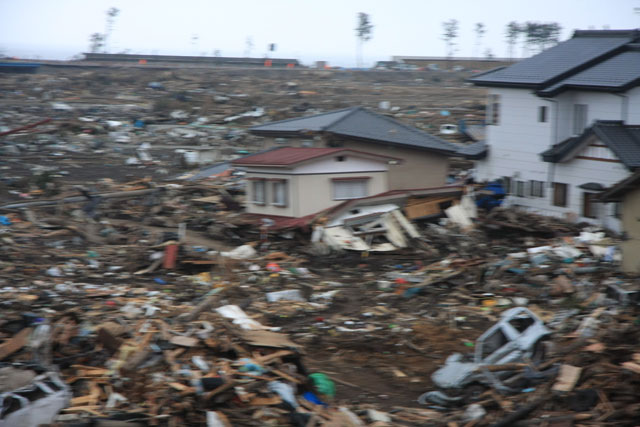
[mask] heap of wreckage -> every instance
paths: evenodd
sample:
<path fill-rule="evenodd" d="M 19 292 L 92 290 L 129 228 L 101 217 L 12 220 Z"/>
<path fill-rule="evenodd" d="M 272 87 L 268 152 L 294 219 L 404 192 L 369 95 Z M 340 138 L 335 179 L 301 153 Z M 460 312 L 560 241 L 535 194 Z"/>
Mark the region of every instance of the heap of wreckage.
<path fill-rule="evenodd" d="M 598 230 L 500 207 L 477 213 L 471 189 L 456 186 L 420 194 L 393 194 L 351 201 L 302 221 L 281 222 L 250 219 L 239 210 L 241 199 L 235 177 L 158 184 L 146 179 L 119 185 L 106 179 L 94 187 L 67 187 L 60 196 L 2 205 L 2 317 L 0 321 L 0 426 L 55 424 L 111 426 L 252 425 L 344 426 L 425 425 L 469 426 L 588 425 L 634 425 L 640 415 L 637 392 L 640 381 L 638 282 L 617 272 L 616 239 Z M 412 399 L 396 399 L 391 389 L 384 396 L 342 374 L 373 361 L 375 350 L 388 354 L 387 365 L 377 367 L 380 377 L 415 392 Z M 316 356 L 324 350 L 337 355 L 322 362 Z"/>
<path fill-rule="evenodd" d="M 616 237 L 591 227 L 499 207 L 491 192 L 456 185 L 418 191 L 395 191 L 342 204 L 305 218 L 261 217 L 243 214 L 243 175 L 231 172 L 227 160 L 265 147 L 246 130 L 260 116 L 274 120 L 345 107 L 345 92 L 351 103 L 380 108 L 419 127 L 435 129 L 456 119 L 483 118 L 485 92 L 462 85 L 462 77 L 449 73 L 436 76 L 441 85 L 417 84 L 415 74 L 394 78 L 393 90 L 382 83 L 389 74 L 304 72 L 284 74 L 225 71 L 146 70 L 140 73 L 127 68 L 70 71 L 3 77 L 0 86 L 1 189 L 0 220 L 0 427 L 52 424 L 68 426 L 228 426 L 235 425 L 358 426 L 415 425 L 432 426 L 634 426 L 640 417 L 639 279 L 620 273 Z M 184 174 L 184 166 L 215 163 L 214 167 Z M 446 96 L 437 102 L 437 90 Z"/>

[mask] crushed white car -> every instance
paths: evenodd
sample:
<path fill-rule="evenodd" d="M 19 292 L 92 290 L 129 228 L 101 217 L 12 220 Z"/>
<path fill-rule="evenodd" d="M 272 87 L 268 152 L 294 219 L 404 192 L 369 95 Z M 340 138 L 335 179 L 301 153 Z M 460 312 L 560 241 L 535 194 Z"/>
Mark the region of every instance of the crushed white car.
<path fill-rule="evenodd" d="M 514 374 L 508 370 L 500 371 L 499 366 L 513 363 L 530 362 L 536 365 L 543 361 L 545 350 L 544 341 L 551 333 L 542 320 L 526 307 L 515 307 L 502 313 L 500 321 L 491 327 L 476 340 L 474 355 L 465 356 L 459 353 L 454 353 L 447 358 L 445 365 L 436 371 L 431 377 L 435 385 L 444 390 L 473 390 L 475 386 L 500 386 L 500 380 Z M 441 392 L 429 392 L 422 395 L 418 400 L 422 403 L 429 401 L 437 403 L 450 402 L 456 400 Z"/>

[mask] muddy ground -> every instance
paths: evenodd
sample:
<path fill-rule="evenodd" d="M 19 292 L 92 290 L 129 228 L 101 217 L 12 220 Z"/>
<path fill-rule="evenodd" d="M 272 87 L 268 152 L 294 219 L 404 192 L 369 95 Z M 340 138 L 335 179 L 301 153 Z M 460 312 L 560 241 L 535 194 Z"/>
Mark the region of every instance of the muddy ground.
<path fill-rule="evenodd" d="M 440 72 L 360 72 L 303 70 L 190 69 L 154 70 L 135 68 L 46 68 L 34 75 L 7 75 L 0 79 L 0 124 L 5 131 L 47 118 L 53 120 L 24 133 L 5 137 L 4 143 L 19 144 L 20 152 L 6 151 L 0 159 L 2 185 L 0 198 L 5 202 L 25 199 L 31 193 L 38 198 L 51 189 L 52 196 L 63 193 L 78 184 L 93 186 L 105 179 L 118 183 L 145 177 L 161 182 L 188 170 L 175 156 L 174 147 L 205 144 L 214 145 L 231 157 L 237 150 L 260 150 L 262 140 L 245 132 L 249 127 L 264 122 L 359 105 L 378 111 L 380 101 L 389 101 L 392 111 L 381 111 L 409 124 L 436 134 L 440 124 L 482 118 L 485 91 L 465 83 L 468 74 Z M 409 259 L 379 256 L 346 266 L 338 258 L 332 261 L 308 259 L 304 264 L 323 281 L 341 281 L 340 292 L 326 312 L 308 313 L 303 310 L 277 314 L 277 307 L 254 306 L 252 300 L 257 297 L 247 290 L 229 301 L 244 301 L 247 312 L 263 318 L 266 325 L 279 326 L 304 347 L 307 370 L 325 372 L 337 380 L 337 399 L 352 403 L 371 403 L 384 410 L 399 406 L 417 406 L 416 398 L 431 387 L 430 375 L 452 351 L 470 351 L 469 345 L 491 322 L 478 316 L 461 327 L 455 326 L 437 294 L 404 298 L 398 290 L 384 291 L 376 289 L 376 279 L 385 272 L 409 268 L 427 260 L 411 253 Z M 193 140 L 133 130 L 130 143 L 114 141 L 104 123 L 108 120 L 124 122 L 129 127 L 138 119 L 149 125 L 180 126 L 203 117 L 203 123 L 220 127 L 219 133 Z M 382 329 L 370 332 L 336 333 L 334 326 L 345 321 L 366 322 L 373 318 Z M 126 166 L 125 161 L 142 142 L 150 142 L 153 162 Z M 226 123 L 224 118 L 257 107 L 265 108 L 265 116 Z M 46 170 L 57 188 L 38 187 L 37 178 Z M 59 254 L 48 248 L 43 260 L 32 259 L 31 265 L 50 264 Z M 155 288 L 150 279 L 137 278 L 131 285 Z M 174 119 L 170 114 L 177 110 L 186 111 L 187 119 Z M 234 139 L 224 139 L 230 129 L 241 135 Z M 443 136 L 455 142 L 465 141 L 460 135 Z M 150 82 L 160 82 L 162 89 L 149 88 Z M 401 325 L 397 324 L 398 317 L 405 319 Z M 380 308 L 375 314 L 362 314 Z"/>

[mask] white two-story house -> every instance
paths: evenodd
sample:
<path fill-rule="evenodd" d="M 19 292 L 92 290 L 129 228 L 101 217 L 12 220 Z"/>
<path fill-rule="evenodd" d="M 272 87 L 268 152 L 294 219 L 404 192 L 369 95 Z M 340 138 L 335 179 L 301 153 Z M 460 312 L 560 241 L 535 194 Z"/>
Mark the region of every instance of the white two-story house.
<path fill-rule="evenodd" d="M 628 176 L 640 166 L 640 30 L 576 30 L 572 38 L 521 62 L 474 76 L 470 81 L 476 85 L 488 88 L 486 140 L 464 150 L 476 163 L 476 179 L 481 180 L 502 179 L 509 193 L 509 202 L 534 212 L 601 224 L 615 230 L 619 229 L 617 204 L 600 204 L 596 199 L 600 192 Z"/>

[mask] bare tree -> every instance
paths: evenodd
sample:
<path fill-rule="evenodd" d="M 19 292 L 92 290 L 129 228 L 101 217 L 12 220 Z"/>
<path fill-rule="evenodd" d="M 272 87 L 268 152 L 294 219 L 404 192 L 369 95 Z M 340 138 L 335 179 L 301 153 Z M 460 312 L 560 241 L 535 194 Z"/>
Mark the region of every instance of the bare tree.
<path fill-rule="evenodd" d="M 478 56 L 478 55 L 481 50 L 482 43 L 482 39 L 484 35 L 486 32 L 486 26 L 482 23 L 476 23 L 475 25 L 476 41 L 473 56 Z"/>
<path fill-rule="evenodd" d="M 92 33 L 89 39 L 90 43 L 90 47 L 89 49 L 91 53 L 96 53 L 100 51 L 104 45 L 104 35 L 100 33 Z"/>
<path fill-rule="evenodd" d="M 191 44 L 193 48 L 197 55 L 198 46 L 199 36 L 198 34 L 193 34 L 191 37 Z"/>
<path fill-rule="evenodd" d="M 528 50 L 531 49 L 540 52 L 558 43 L 561 30 L 562 27 L 556 22 L 549 23 L 527 22 L 523 25 L 522 30 L 525 35 L 525 41 Z"/>
<path fill-rule="evenodd" d="M 562 28 L 559 23 L 555 22 L 544 24 L 541 32 L 541 36 L 540 47 L 542 51 L 559 43 L 560 36 Z"/>
<path fill-rule="evenodd" d="M 455 40 L 458 36 L 458 22 L 455 18 L 450 20 L 442 23 L 444 32 L 443 33 L 442 38 L 445 42 L 447 59 L 450 60 L 455 52 L 456 48 L 455 47 L 456 43 Z"/>
<path fill-rule="evenodd" d="M 120 10 L 112 6 L 106 13 L 107 15 L 105 32 L 103 36 L 103 42 L 104 52 L 107 53 L 109 48 L 108 44 L 111 34 L 113 30 L 113 26 L 116 18 L 120 11 Z"/>
<path fill-rule="evenodd" d="M 359 12 L 357 20 L 356 34 L 358 41 L 356 62 L 358 68 L 362 67 L 362 50 L 364 42 L 370 40 L 372 36 L 373 25 L 371 24 L 370 17 L 367 13 Z"/>
<path fill-rule="evenodd" d="M 510 60 L 514 59 L 513 56 L 514 47 L 516 44 L 518 39 L 521 32 L 521 28 L 519 24 L 515 21 L 511 21 L 507 26 L 505 33 L 508 46 L 508 55 Z"/>
<path fill-rule="evenodd" d="M 250 57 L 254 46 L 253 40 L 251 36 L 248 36 L 245 41 L 245 57 Z"/>

